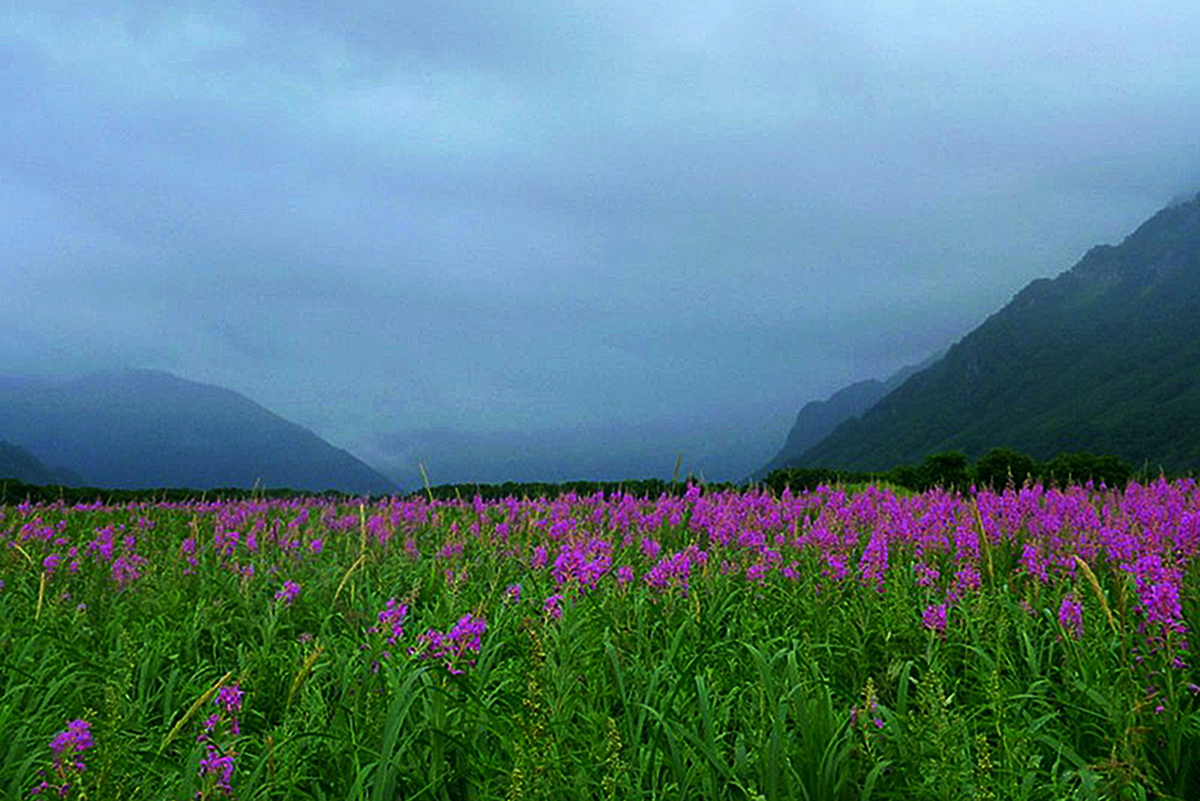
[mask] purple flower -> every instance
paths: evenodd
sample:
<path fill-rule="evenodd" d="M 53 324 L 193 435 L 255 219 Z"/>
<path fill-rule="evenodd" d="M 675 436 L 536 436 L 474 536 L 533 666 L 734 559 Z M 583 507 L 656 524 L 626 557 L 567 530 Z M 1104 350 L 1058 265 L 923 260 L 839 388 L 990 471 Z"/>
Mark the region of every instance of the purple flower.
<path fill-rule="evenodd" d="M 835 581 L 839 581 L 845 578 L 848 572 L 845 558 L 842 554 L 834 552 L 827 552 L 825 556 L 828 567 L 822 571 L 822 575 L 830 578 Z"/>
<path fill-rule="evenodd" d="M 181 543 L 180 550 L 189 566 L 182 571 L 186 575 L 192 574 L 194 570 L 198 565 L 198 561 L 195 555 L 196 549 L 196 542 L 194 537 L 188 537 Z"/>
<path fill-rule="evenodd" d="M 573 582 L 583 589 L 594 589 L 601 577 L 611 567 L 610 544 L 603 540 L 595 538 L 584 543 L 578 542 L 561 546 L 552 571 L 552 575 L 559 586 Z"/>
<path fill-rule="evenodd" d="M 693 564 L 703 565 L 707 560 L 708 554 L 693 544 L 682 551 L 663 557 L 648 571 L 643 576 L 644 584 L 656 590 L 663 591 L 673 588 L 677 589 L 686 596 L 689 589 L 689 580 Z M 747 578 L 751 580 L 751 574 L 756 568 L 752 567 L 747 569 Z"/>
<path fill-rule="evenodd" d="M 56 789 L 60 797 L 66 797 L 71 787 L 71 780 L 77 774 L 81 774 L 86 768 L 81 753 L 94 745 L 90 731 L 90 723 L 81 719 L 67 722 L 67 729 L 55 735 L 50 744 L 54 757 L 53 764 L 59 783 L 54 786 L 45 780 L 45 770 L 38 770 L 43 780 L 28 791 L 32 795 L 39 795 L 51 789 Z"/>
<path fill-rule="evenodd" d="M 203 730 L 196 738 L 197 742 L 206 744 L 206 756 L 200 761 L 200 777 L 217 775 L 215 788 L 226 795 L 230 794 L 229 780 L 233 766 L 233 751 L 219 743 L 228 736 L 236 737 L 240 735 L 240 724 L 236 716 L 242 707 L 243 692 L 237 683 L 220 687 L 213 701 L 218 710 L 207 717 L 203 723 Z M 227 727 L 222 725 L 227 719 Z"/>
<path fill-rule="evenodd" d="M 202 725 L 203 730 L 196 738 L 196 742 L 204 742 L 210 739 L 209 736 L 219 723 L 221 718 L 220 712 L 215 712 L 205 719 Z"/>
<path fill-rule="evenodd" d="M 1020 564 L 1025 568 L 1026 572 L 1044 584 L 1049 584 L 1050 578 L 1046 569 L 1046 563 L 1044 557 L 1033 543 L 1028 543 L 1023 546 Z"/>
<path fill-rule="evenodd" d="M 640 546 L 643 554 L 647 560 L 652 560 L 656 558 L 661 549 L 661 544 L 651 538 L 645 537 L 642 541 Z"/>
<path fill-rule="evenodd" d="M 403 604 L 398 605 L 394 597 L 388 600 L 384 609 L 377 614 L 378 625 L 369 629 L 369 633 L 387 633 L 387 645 L 394 645 L 397 640 L 404 636 L 403 623 L 407 613 L 407 605 Z"/>
<path fill-rule="evenodd" d="M 299 594 L 301 589 L 300 585 L 289 580 L 284 582 L 283 588 L 275 594 L 275 600 L 282 600 L 285 604 L 290 606 Z"/>
<path fill-rule="evenodd" d="M 522 588 L 520 584 L 510 584 L 505 591 L 505 602 L 519 602 L 520 600 Z"/>
<path fill-rule="evenodd" d="M 116 530 L 112 525 L 95 530 L 96 538 L 85 545 L 85 549 L 91 554 L 96 561 L 108 563 L 112 560 L 115 546 L 114 539 Z"/>
<path fill-rule="evenodd" d="M 417 644 L 409 649 L 410 655 L 415 655 L 422 659 L 442 659 L 449 673 L 458 674 L 465 672 L 458 667 L 461 658 L 466 651 L 478 652 L 481 647 L 481 636 L 487 629 L 486 621 L 469 613 L 461 618 L 449 632 L 443 633 L 430 629 L 417 637 Z M 476 664 L 472 658 L 465 661 L 468 666 Z"/>
<path fill-rule="evenodd" d="M 486 632 L 487 624 L 482 618 L 476 618 L 468 613 L 459 620 L 449 633 L 451 639 L 466 649 L 478 652 L 481 646 L 481 635 Z"/>
<path fill-rule="evenodd" d="M 218 690 L 217 696 L 215 702 L 225 712 L 231 714 L 239 712 L 241 708 L 244 693 L 237 683 L 231 685 L 223 686 Z"/>
<path fill-rule="evenodd" d="M 885 721 L 880 717 L 878 700 L 872 679 L 868 679 L 867 685 L 864 689 L 864 705 L 851 709 L 850 726 L 856 727 L 865 720 L 869 720 L 876 729 L 884 729 Z"/>
<path fill-rule="evenodd" d="M 976 568 L 968 565 L 961 568 L 955 572 L 953 585 L 950 592 L 957 598 L 961 598 L 965 596 L 970 592 L 974 592 L 979 590 L 981 586 L 981 576 Z"/>
<path fill-rule="evenodd" d="M 860 559 L 860 568 L 862 579 L 865 585 L 872 586 L 878 592 L 883 592 L 885 577 L 888 565 L 888 551 L 887 538 L 881 530 L 877 530 L 871 538 Z"/>
<path fill-rule="evenodd" d="M 215 788 L 225 795 L 230 795 L 232 791 L 231 782 L 234 766 L 234 755 L 223 751 L 211 743 L 206 745 L 206 753 L 200 762 L 200 777 L 215 777 Z"/>
<path fill-rule="evenodd" d="M 468 567 L 464 566 L 461 571 L 456 573 L 453 568 L 447 568 L 444 572 L 444 577 L 447 584 L 451 585 L 451 591 L 457 591 L 458 585 L 466 583 L 469 579 Z"/>
<path fill-rule="evenodd" d="M 546 598 L 543 603 L 543 612 L 553 619 L 561 619 L 562 615 L 562 610 L 560 604 L 564 596 L 560 594 L 555 594 Z"/>
<path fill-rule="evenodd" d="M 140 568 L 147 560 L 134 552 L 118 556 L 111 564 L 111 575 L 120 590 L 124 590 L 135 580 L 141 577 Z"/>
<path fill-rule="evenodd" d="M 1058 619 L 1063 628 L 1076 640 L 1082 639 L 1083 633 L 1082 606 L 1074 600 L 1072 594 L 1068 593 L 1061 602 L 1058 613 Z"/>
<path fill-rule="evenodd" d="M 1167 631 L 1182 633 L 1186 631 L 1181 610 L 1179 587 L 1181 580 L 1181 571 L 1172 565 L 1164 564 L 1161 556 L 1156 553 L 1141 557 L 1132 567 L 1141 604 L 1146 614 L 1147 623 L 1158 626 Z"/>
<path fill-rule="evenodd" d="M 80 719 L 68 722 L 66 730 L 58 733 L 49 744 L 54 755 L 54 765 L 57 770 L 62 770 L 64 761 L 76 770 L 82 772 L 84 768 L 83 760 L 78 755 L 86 749 L 91 748 L 94 744 L 90 731 L 90 722 Z"/>
<path fill-rule="evenodd" d="M 924 587 L 931 587 L 940 577 L 940 571 L 935 567 L 922 562 L 917 562 L 914 568 L 917 586 Z"/>
<path fill-rule="evenodd" d="M 947 605 L 943 602 L 942 604 L 932 605 L 928 607 L 923 611 L 922 618 L 923 625 L 927 628 L 940 634 L 944 635 L 947 623 Z"/>

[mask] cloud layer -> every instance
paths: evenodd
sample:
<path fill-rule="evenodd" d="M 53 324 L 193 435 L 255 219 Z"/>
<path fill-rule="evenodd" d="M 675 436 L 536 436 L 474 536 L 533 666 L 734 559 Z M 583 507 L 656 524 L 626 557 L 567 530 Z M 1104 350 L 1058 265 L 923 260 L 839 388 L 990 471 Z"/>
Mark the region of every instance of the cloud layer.
<path fill-rule="evenodd" d="M 0 263 L 1 371 L 64 372 L 121 365 L 152 367 L 231 387 L 396 473 L 411 469 L 409 453 L 434 430 L 458 432 L 439 446 L 462 451 L 481 439 L 595 430 L 608 456 L 688 445 L 703 470 L 705 430 L 742 432 L 747 472 L 772 455 L 799 406 L 858 378 L 881 377 L 958 339 L 1030 280 L 1065 270 L 1092 244 L 1117 241 L 1177 194 L 1200 187 L 1200 8 L 1193 3 L 938 3 L 626 2 L 390 3 L 15 3 L 0 16 Z"/>

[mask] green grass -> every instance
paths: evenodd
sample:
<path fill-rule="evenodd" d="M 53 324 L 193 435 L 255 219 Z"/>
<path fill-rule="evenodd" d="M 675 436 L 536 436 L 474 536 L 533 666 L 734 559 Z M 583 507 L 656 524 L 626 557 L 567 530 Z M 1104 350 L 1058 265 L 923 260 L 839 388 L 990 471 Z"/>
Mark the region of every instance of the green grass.
<path fill-rule="evenodd" d="M 1169 668 L 1177 642 L 1152 654 L 1139 647 L 1131 578 L 1109 569 L 1096 577 L 1115 624 L 1108 625 L 1099 598 L 1081 578 L 1071 589 L 1084 605 L 1086 632 L 1078 642 L 1063 630 L 1055 614 L 1064 586 L 1039 587 L 1012 577 L 1020 545 L 998 545 L 981 590 L 952 607 L 945 637 L 923 627 L 920 609 L 937 599 L 911 581 L 911 555 L 892 553 L 883 594 L 852 579 L 831 585 L 816 558 L 792 580 L 773 573 L 760 584 L 721 570 L 719 554 L 692 572 L 688 593 L 655 591 L 639 580 L 621 586 L 608 573 L 593 590 L 566 589 L 561 620 L 543 614 L 542 599 L 560 591 L 547 569 L 529 570 L 528 553 L 543 537 L 528 520 L 500 544 L 487 513 L 481 534 L 467 533 L 479 517 L 467 504 L 447 506 L 381 544 L 367 535 L 366 523 L 332 531 L 315 512 L 297 533 L 303 545 L 322 538 L 321 554 L 265 546 L 270 530 L 285 531 L 296 509 L 263 504 L 242 521 L 243 533 L 260 522 L 260 550 L 222 558 L 211 545 L 215 511 L 173 507 L 40 512 L 67 521 L 65 531 L 77 547 L 110 522 L 134 530 L 140 516 L 156 524 L 137 535 L 142 575 L 119 592 L 106 567 L 83 558 L 75 575 L 60 566 L 48 581 L 32 541 L 16 546 L 18 525 L 32 515 L 8 508 L 0 565 L 0 798 L 23 798 L 51 766 L 50 740 L 73 718 L 90 720 L 95 743 L 68 797 L 101 800 L 222 798 L 200 775 L 202 721 L 216 710 L 207 695 L 225 675 L 245 692 L 239 734 L 221 742 L 236 753 L 233 792 L 238 799 L 663 799 L 1113 799 L 1200 797 L 1200 717 L 1188 673 Z M 405 651 L 426 628 L 446 631 L 467 611 L 487 617 L 478 663 L 459 676 Z M 409 602 L 404 639 L 384 660 L 382 637 L 367 631 L 391 597 Z M 696 540 L 694 531 L 667 523 L 655 533 L 666 554 Z M 637 548 L 616 540 L 613 563 L 650 567 Z M 199 564 L 188 575 L 179 543 L 200 532 Z M 286 578 L 302 583 L 301 595 L 290 607 L 273 598 Z M 505 603 L 505 587 L 522 584 L 521 602 Z M 1194 592 L 1185 606 L 1189 623 L 1196 622 Z M 436 556 L 448 544 L 460 544 L 462 552 Z M 410 536 L 421 556 L 404 547 Z"/>

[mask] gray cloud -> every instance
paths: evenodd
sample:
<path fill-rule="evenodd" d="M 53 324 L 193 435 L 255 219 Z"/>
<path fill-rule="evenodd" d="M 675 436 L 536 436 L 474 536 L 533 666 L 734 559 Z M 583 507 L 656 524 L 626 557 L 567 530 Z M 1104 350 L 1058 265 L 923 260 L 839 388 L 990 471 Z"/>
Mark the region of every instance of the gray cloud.
<path fill-rule="evenodd" d="M 800 404 L 864 377 L 882 377 L 965 334 L 1030 280 L 1062 271 L 1094 243 L 1116 241 L 1178 193 L 1200 187 L 1199 9 L 1190 3 L 946 3 L 614 2 L 527 2 L 497 4 L 109 3 L 14 3 L 0 15 L 0 225 L 0 312 L 7 328 L 0 366 L 6 372 L 55 372 L 131 363 L 228 385 L 386 467 L 401 470 L 405 432 L 451 431 L 446 448 L 509 437 L 567 442 L 566 430 L 590 431 L 616 461 L 738 432 L 747 470 L 772 454 Z"/>

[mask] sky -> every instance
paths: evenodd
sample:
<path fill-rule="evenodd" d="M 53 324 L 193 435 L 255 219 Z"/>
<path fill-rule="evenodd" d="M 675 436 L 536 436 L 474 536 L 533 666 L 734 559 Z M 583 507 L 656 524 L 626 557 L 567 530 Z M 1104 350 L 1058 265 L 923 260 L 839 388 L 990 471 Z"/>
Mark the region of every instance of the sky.
<path fill-rule="evenodd" d="M 669 476 L 675 467 L 712 480 L 738 480 L 776 453 L 801 406 L 860 379 L 882 378 L 959 340 L 1032 280 L 1066 271 L 1093 244 L 1117 243 L 1162 206 L 1200 188 L 1200 10 L 1194 0 L 897 1 L 539 0 L 404 2 L 124 2 L 5 0 L 0 18 L 0 375 L 63 375 L 124 367 L 152 368 L 237 390 L 407 483 L 423 463 L 433 482 Z"/>

